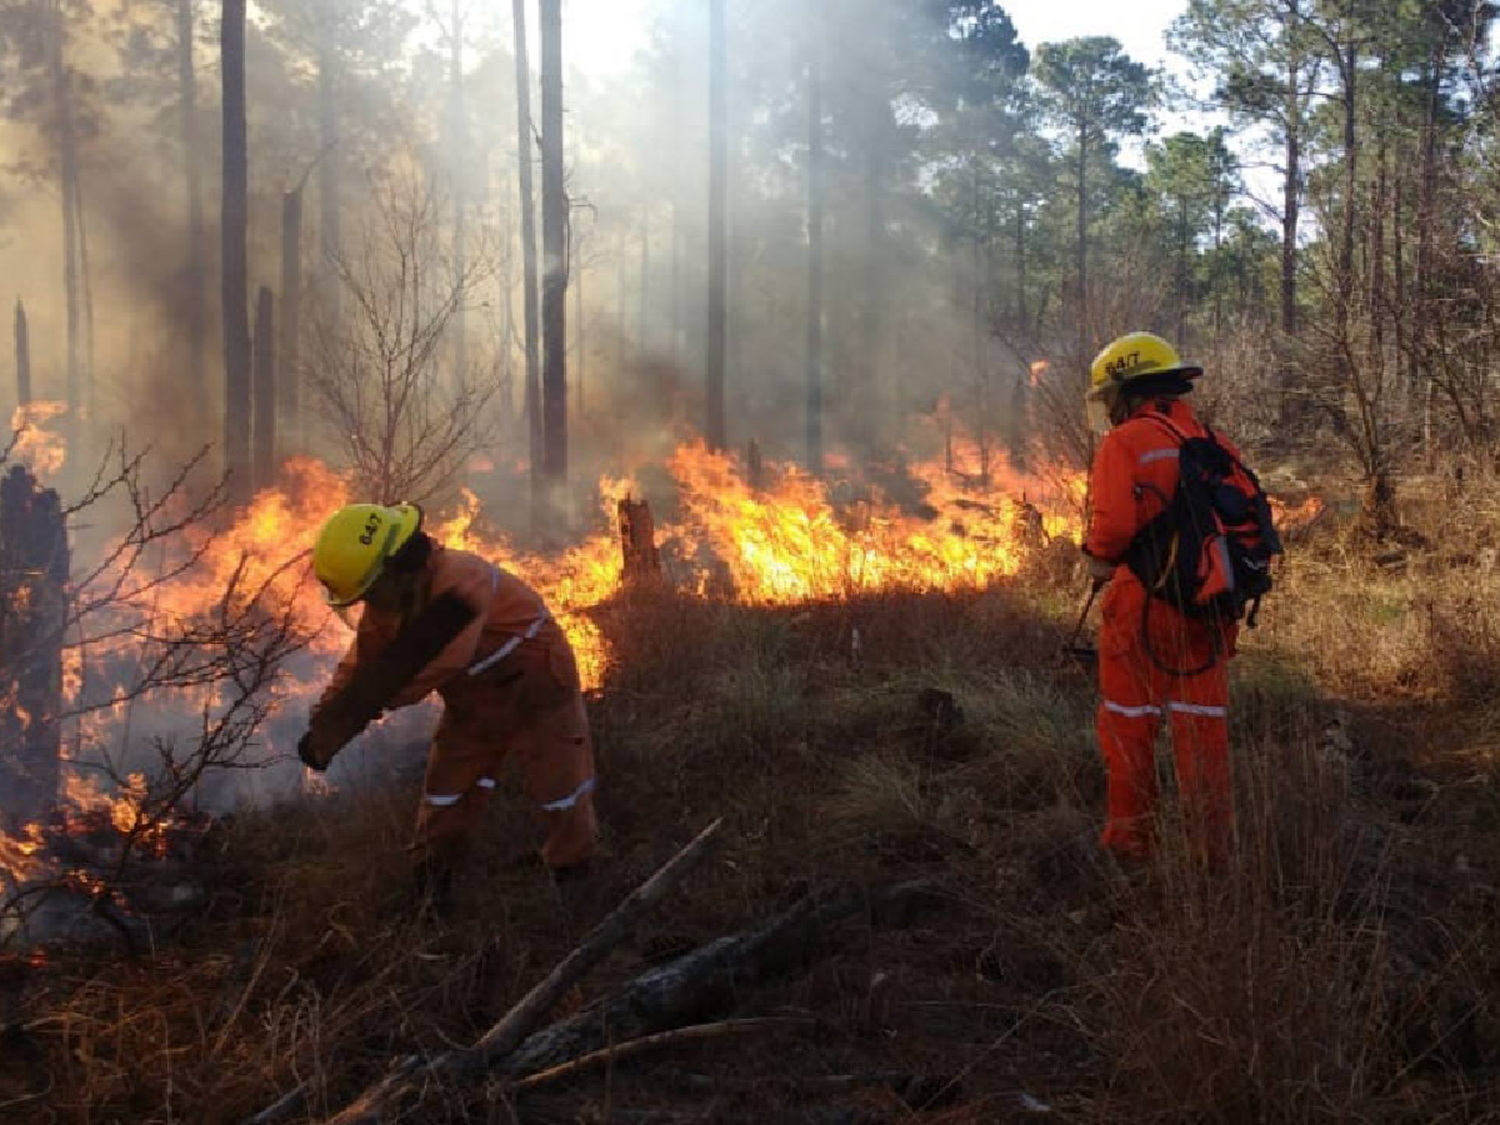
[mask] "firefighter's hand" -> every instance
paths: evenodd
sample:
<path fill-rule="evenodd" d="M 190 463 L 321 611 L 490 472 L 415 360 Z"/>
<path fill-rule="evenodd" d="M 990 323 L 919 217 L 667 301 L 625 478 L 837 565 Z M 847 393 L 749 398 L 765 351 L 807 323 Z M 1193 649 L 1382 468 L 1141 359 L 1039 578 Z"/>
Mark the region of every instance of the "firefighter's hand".
<path fill-rule="evenodd" d="M 302 735 L 297 747 L 298 756 L 307 768 L 320 772 L 325 771 L 340 748 L 325 738 L 320 738 L 315 731 L 310 730 Z"/>
<path fill-rule="evenodd" d="M 1087 555 L 1088 561 L 1088 571 L 1096 591 L 1101 588 L 1111 580 L 1116 569 L 1116 565 Z"/>

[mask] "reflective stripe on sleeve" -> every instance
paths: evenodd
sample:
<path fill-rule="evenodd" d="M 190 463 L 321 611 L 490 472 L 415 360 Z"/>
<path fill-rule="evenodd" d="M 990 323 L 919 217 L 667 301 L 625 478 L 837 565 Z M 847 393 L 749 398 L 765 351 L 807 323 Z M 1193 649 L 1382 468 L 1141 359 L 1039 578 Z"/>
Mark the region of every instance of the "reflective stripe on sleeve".
<path fill-rule="evenodd" d="M 1128 706 L 1105 699 L 1103 706 L 1107 711 L 1131 718 L 1137 718 L 1161 714 L 1161 708 L 1152 705 Z"/>
<path fill-rule="evenodd" d="M 491 790 L 496 788 L 497 783 L 494 778 L 486 777 L 482 777 L 477 781 L 477 786 L 482 789 Z"/>
<path fill-rule="evenodd" d="M 428 804 L 435 807 L 448 807 L 454 805 L 462 799 L 462 794 L 437 794 L 429 793 L 424 795 L 424 801 Z"/>
<path fill-rule="evenodd" d="M 1176 713 L 1215 718 L 1227 718 L 1228 714 L 1227 707 L 1175 702 L 1170 702 L 1168 706 L 1169 710 Z"/>
<path fill-rule="evenodd" d="M 592 777 L 585 781 L 570 795 L 555 801 L 545 803 L 541 806 L 545 811 L 554 812 L 567 810 L 575 806 L 581 798 L 594 790 L 596 783 L 596 779 Z"/>
<path fill-rule="evenodd" d="M 1165 448 L 1146 452 L 1138 458 L 1138 464 L 1143 465 L 1153 463 L 1158 461 L 1179 458 L 1180 452 L 1179 448 Z"/>
<path fill-rule="evenodd" d="M 511 638 L 498 648 L 495 652 L 471 665 L 466 671 L 469 676 L 477 676 L 508 656 L 525 641 L 533 640 L 550 617 L 550 613 L 543 611 L 542 615 L 535 619 L 523 634 Z"/>

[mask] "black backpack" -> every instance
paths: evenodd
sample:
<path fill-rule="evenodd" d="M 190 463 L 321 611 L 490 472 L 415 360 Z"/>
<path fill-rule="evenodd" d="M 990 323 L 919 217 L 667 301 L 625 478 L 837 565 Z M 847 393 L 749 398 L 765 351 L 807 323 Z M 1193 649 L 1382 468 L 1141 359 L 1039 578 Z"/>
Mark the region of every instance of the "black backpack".
<path fill-rule="evenodd" d="M 1138 532 L 1126 555 L 1126 563 L 1151 596 L 1166 602 L 1190 618 L 1223 622 L 1245 620 L 1248 627 L 1254 628 L 1261 600 L 1272 588 L 1271 559 L 1284 553 L 1266 495 L 1254 473 L 1226 448 L 1207 426 L 1203 437 L 1190 437 L 1160 414 L 1145 414 L 1144 418 L 1169 432 L 1178 441 L 1179 481 L 1171 498 L 1155 489 L 1165 508 Z"/>

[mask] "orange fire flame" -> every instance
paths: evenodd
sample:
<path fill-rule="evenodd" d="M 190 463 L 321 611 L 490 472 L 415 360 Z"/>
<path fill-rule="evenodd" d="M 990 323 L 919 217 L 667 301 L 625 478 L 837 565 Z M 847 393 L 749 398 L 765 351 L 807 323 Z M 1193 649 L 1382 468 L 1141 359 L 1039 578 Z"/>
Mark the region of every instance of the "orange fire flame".
<path fill-rule="evenodd" d="M 1325 511 L 1326 505 L 1322 498 L 1310 494 L 1299 503 L 1293 504 L 1274 497 L 1268 498 L 1276 528 L 1284 533 L 1295 533 L 1308 527 Z"/>
<path fill-rule="evenodd" d="M 1082 484 L 1079 474 L 1020 474 L 995 450 L 986 451 L 949 429 L 942 458 L 907 467 L 911 495 L 901 502 L 870 485 L 831 485 L 791 467 L 766 464 L 761 489 L 753 488 L 737 462 L 698 443 L 681 447 L 667 463 L 682 500 L 680 520 L 657 529 L 664 550 L 675 550 L 694 590 L 715 588 L 711 576 L 727 570 L 734 598 L 749 603 L 790 603 L 843 598 L 887 590 L 975 589 L 1017 573 L 1032 549 L 1047 538 L 1079 538 Z M 308 709 L 351 638 L 348 627 L 328 610 L 309 572 L 307 553 L 324 518 L 352 499 L 349 480 L 320 461 L 301 457 L 285 465 L 281 486 L 263 491 L 227 526 L 189 528 L 178 547 L 193 565 L 148 594 L 156 625 L 213 618 L 232 587 L 243 600 L 259 592 L 274 612 L 286 611 L 311 637 L 311 665 L 277 685 L 276 708 L 293 716 Z M 634 485 L 605 479 L 600 486 L 606 528 L 564 551 L 543 557 L 518 551 L 487 522 L 479 497 L 465 489 L 452 511 L 433 513 L 428 530 L 445 546 L 472 551 L 517 574 L 543 596 L 571 640 L 586 688 L 599 688 L 612 660 L 606 639 L 588 614 L 619 588 L 623 560 L 613 525 L 613 500 Z M 66 800 L 77 815 L 101 816 L 147 849 L 165 848 L 166 825 L 148 825 L 141 810 L 148 797 L 146 779 L 133 774 L 117 793 L 105 792 L 94 779 L 69 779 Z M 76 724 L 76 740 L 84 750 L 124 738 L 134 704 L 116 687 L 113 703 L 97 707 Z M 0 869 L 22 876 L 40 837 L 0 837 Z M 82 693 L 82 654 L 73 657 L 64 677 L 70 702 Z M 194 714 L 214 705 L 210 687 L 182 693 Z M 851 458 L 835 452 L 827 464 L 847 471 Z"/>
<path fill-rule="evenodd" d="M 66 445 L 62 435 L 47 427 L 50 423 L 67 412 L 66 403 L 51 401 L 41 401 L 19 406 L 14 410 L 11 420 L 11 432 L 15 437 L 15 446 L 11 452 L 11 459 L 27 465 L 39 480 L 47 480 L 55 477 L 65 465 L 67 454 Z"/>
<path fill-rule="evenodd" d="M 926 506 L 938 515 L 912 514 L 874 490 L 851 511 L 837 511 L 825 484 L 795 469 L 785 469 L 761 491 L 753 490 L 731 458 L 695 444 L 680 448 L 669 463 L 691 517 L 688 525 L 668 530 L 692 548 L 707 549 L 729 568 L 737 598 L 754 603 L 781 603 L 834 599 L 892 589 L 933 590 L 981 587 L 1017 573 L 1033 545 L 1023 524 L 1034 517 L 1042 531 L 1077 537 L 1077 517 L 1060 510 L 1046 515 L 1023 500 L 1023 490 L 1009 488 L 1002 478 L 1013 476 L 998 453 L 993 458 L 990 480 L 977 487 L 960 482 L 938 465 L 917 465 L 910 474 L 927 486 Z"/>

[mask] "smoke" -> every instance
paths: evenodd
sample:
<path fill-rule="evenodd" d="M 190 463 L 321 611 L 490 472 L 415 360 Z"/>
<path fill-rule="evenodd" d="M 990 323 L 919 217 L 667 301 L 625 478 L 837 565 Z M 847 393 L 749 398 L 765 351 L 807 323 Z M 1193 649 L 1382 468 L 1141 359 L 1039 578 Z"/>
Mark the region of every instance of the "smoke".
<path fill-rule="evenodd" d="M 925 149 L 935 116 L 922 108 L 922 90 L 946 80 L 914 44 L 902 55 L 913 7 L 897 0 L 829 7 L 829 27 L 817 28 L 804 5 L 780 1 L 731 12 L 728 40 L 730 149 L 728 394 L 731 444 L 758 440 L 769 456 L 802 456 L 808 379 L 809 51 L 821 50 L 825 183 L 822 329 L 826 446 L 882 455 L 911 438 L 910 417 L 931 413 L 943 397 L 975 427 L 1001 432 L 1021 365 L 991 337 L 974 302 L 994 263 L 974 260 L 923 186 L 942 162 Z M 574 70 L 566 76 L 567 150 L 571 210 L 570 385 L 575 484 L 585 491 L 598 475 L 658 457 L 702 425 L 707 313 L 708 5 L 688 0 L 654 0 L 640 7 L 648 29 L 639 58 L 602 76 Z M 205 10 L 196 54 L 199 149 L 205 220 L 202 278 L 193 281 L 178 87 L 160 76 L 176 45 L 173 5 L 134 5 L 131 50 L 122 50 L 101 17 L 70 16 L 68 58 L 87 131 L 80 143 L 96 339 L 89 431 L 97 438 L 121 428 L 176 460 L 221 435 L 222 369 L 218 323 L 218 124 L 212 12 Z M 467 295 L 462 354 L 468 367 L 503 388 L 494 405 L 496 446 L 488 460 L 505 469 L 524 459 L 515 118 L 507 13 L 466 6 L 462 100 L 457 99 L 443 28 L 425 18 L 409 29 L 385 8 L 334 32 L 341 228 L 352 232 L 390 162 L 414 160 L 438 190 L 465 200 L 465 248 L 492 256 L 494 275 Z M 279 283 L 280 196 L 320 160 L 318 55 L 272 6 L 255 19 L 249 46 L 252 264 L 249 290 Z M 36 187 L 0 210 L 0 259 L 32 314 L 37 395 L 60 398 L 65 360 L 58 209 L 46 115 L 6 123 L 0 136 L 8 165 L 31 165 Z M 588 19 L 573 12 L 565 27 L 564 60 L 599 58 Z M 319 289 L 318 208 L 309 203 L 302 247 L 307 294 Z M 195 371 L 187 348 L 193 315 L 203 318 L 204 363 Z M 140 77 L 152 59 L 158 76 L 152 85 Z"/>

